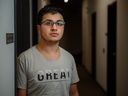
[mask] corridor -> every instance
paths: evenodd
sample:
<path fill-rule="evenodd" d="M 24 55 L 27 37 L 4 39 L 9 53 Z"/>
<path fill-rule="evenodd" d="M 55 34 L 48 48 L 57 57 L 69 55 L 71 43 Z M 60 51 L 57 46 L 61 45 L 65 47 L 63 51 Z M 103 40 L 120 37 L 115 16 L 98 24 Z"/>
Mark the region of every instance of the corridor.
<path fill-rule="evenodd" d="M 78 88 L 80 96 L 106 96 L 104 91 L 102 89 L 98 84 L 98 83 L 95 82 L 97 81 L 94 81 L 85 69 L 84 66 L 80 65 L 77 66 L 79 76 L 80 78 L 80 82 L 78 84 Z"/>
<path fill-rule="evenodd" d="M 82 54 L 82 62 L 83 63 L 76 63 L 81 65 L 77 65 L 80 81 L 78 84 L 78 88 L 80 96 L 106 96 L 106 95 L 102 88 L 107 89 L 107 96 L 128 96 L 128 88 L 127 90 L 128 85 L 127 81 L 128 81 L 128 51 L 128 21 L 128 0 L 69 0 L 69 2 L 64 3 L 63 0 L 0 0 L 0 59 L 0 96 L 15 96 L 15 90 L 16 84 L 15 79 L 16 72 L 15 72 L 17 56 L 22 52 L 27 49 L 34 45 L 38 42 L 38 35 L 36 21 L 36 16 L 39 9 L 43 7 L 47 4 L 52 3 L 60 6 L 64 8 L 66 25 L 65 30 L 65 36 L 61 43 L 62 47 L 67 50 L 74 55 Z M 93 80 L 89 73 L 95 73 L 96 75 L 97 81 Z M 113 64 L 112 58 L 115 62 Z M 81 64 L 86 65 L 85 67 Z M 84 69 L 86 67 L 87 71 Z"/>

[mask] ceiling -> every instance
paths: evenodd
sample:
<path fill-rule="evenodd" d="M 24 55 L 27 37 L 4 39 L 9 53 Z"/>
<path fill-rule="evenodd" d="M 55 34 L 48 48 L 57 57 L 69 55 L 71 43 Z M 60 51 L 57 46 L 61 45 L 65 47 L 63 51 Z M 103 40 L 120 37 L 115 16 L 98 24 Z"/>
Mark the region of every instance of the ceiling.
<path fill-rule="evenodd" d="M 54 5 L 62 7 L 67 14 L 74 14 L 75 13 L 76 14 L 80 12 L 81 12 L 82 8 L 81 10 L 82 2 L 82 0 L 69 0 L 68 3 L 64 3 L 64 0 L 50 0 L 51 4 L 55 4 Z"/>

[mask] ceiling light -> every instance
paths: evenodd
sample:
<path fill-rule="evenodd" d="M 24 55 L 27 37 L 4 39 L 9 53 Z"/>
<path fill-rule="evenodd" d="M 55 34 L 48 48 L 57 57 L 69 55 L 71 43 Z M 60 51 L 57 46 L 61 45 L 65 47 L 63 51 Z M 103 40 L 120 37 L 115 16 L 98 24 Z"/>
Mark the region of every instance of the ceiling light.
<path fill-rule="evenodd" d="M 65 3 L 69 2 L 67 1 L 69 0 L 64 0 Z"/>

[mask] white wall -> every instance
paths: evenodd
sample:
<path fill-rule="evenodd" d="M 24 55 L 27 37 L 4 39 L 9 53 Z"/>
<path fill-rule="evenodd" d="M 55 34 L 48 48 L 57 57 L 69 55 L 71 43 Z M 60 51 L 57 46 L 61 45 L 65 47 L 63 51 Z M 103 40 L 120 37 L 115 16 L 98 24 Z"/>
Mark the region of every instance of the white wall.
<path fill-rule="evenodd" d="M 6 41 L 6 35 L 7 31 L 9 34 L 9 32 L 14 33 L 14 0 L 0 0 L 0 96 L 14 96 L 14 43 L 8 44 L 7 46 Z"/>
<path fill-rule="evenodd" d="M 96 64 L 96 78 L 97 82 L 101 85 L 104 90 L 107 90 L 107 59 L 106 61 L 107 57 L 106 58 L 107 54 L 107 39 L 106 35 L 107 29 L 107 9 L 108 5 L 112 3 L 117 0 L 84 0 L 83 7 L 83 63 L 89 72 L 91 73 L 92 70 L 90 69 L 92 68 L 91 65 L 91 22 L 90 24 L 91 20 L 91 16 L 93 12 L 96 12 L 97 16 L 96 33 L 96 45 L 97 43 L 96 47 L 97 51 L 96 49 L 96 58 L 97 56 L 96 61 L 97 61 Z M 103 49 L 105 49 L 105 53 L 104 54 Z"/>
<path fill-rule="evenodd" d="M 118 13 L 117 20 L 118 18 L 117 27 L 117 31 L 118 29 L 117 34 L 117 96 L 128 96 L 128 0 L 117 0 L 117 8 L 118 10 L 117 15 Z"/>

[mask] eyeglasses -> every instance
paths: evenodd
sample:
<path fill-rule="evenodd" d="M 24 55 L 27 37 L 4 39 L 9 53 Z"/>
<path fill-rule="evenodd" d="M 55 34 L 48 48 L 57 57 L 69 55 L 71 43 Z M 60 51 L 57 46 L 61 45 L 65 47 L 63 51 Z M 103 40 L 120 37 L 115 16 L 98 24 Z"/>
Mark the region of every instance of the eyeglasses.
<path fill-rule="evenodd" d="M 66 23 L 62 20 L 59 20 L 55 22 L 51 20 L 46 20 L 40 23 L 43 24 L 47 26 L 53 26 L 55 24 L 57 26 L 64 26 L 65 24 Z"/>

